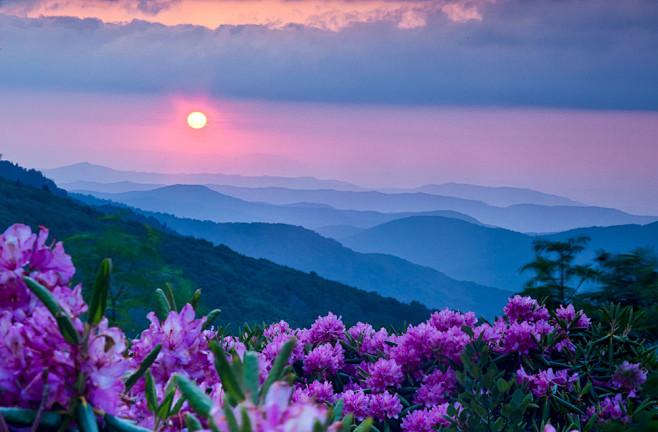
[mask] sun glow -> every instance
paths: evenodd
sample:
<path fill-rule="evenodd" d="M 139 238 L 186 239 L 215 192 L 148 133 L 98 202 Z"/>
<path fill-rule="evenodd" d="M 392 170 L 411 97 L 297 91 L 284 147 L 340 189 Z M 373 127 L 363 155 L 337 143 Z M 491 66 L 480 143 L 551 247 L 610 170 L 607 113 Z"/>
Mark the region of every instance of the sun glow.
<path fill-rule="evenodd" d="M 193 112 L 188 115 L 187 120 L 188 125 L 192 128 L 196 129 L 200 129 L 206 126 L 207 120 L 206 116 L 203 113 L 199 112 Z"/>

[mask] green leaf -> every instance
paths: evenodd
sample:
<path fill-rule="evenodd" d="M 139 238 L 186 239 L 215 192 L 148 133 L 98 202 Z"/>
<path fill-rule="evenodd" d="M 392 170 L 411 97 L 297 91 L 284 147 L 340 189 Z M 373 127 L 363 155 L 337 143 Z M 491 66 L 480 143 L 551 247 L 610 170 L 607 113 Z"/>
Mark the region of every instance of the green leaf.
<path fill-rule="evenodd" d="M 95 325 L 100 322 L 104 314 L 107 304 L 108 295 L 110 286 L 110 281 L 112 269 L 112 263 L 111 259 L 107 258 L 101 262 L 92 291 L 92 296 L 88 311 L 87 322 L 91 325 Z"/>
<path fill-rule="evenodd" d="M 368 417 L 354 429 L 354 432 L 366 432 L 370 431 L 372 426 L 373 420 L 372 418 Z"/>
<path fill-rule="evenodd" d="M 176 373 L 174 376 L 178 387 L 187 400 L 189 404 L 196 413 L 206 418 L 210 419 L 210 413 L 213 404 L 212 401 L 196 384 L 180 374 Z"/>
<path fill-rule="evenodd" d="M 350 413 L 345 416 L 341 422 L 342 426 L 342 432 L 349 432 L 354 422 L 354 419 L 353 414 Z"/>
<path fill-rule="evenodd" d="M 27 286 L 46 307 L 49 310 L 56 320 L 61 334 L 67 342 L 76 345 L 80 343 L 80 336 L 73 323 L 73 321 L 69 315 L 63 310 L 54 296 L 49 290 L 33 279 L 27 276 L 23 276 Z"/>
<path fill-rule="evenodd" d="M 512 384 L 511 380 L 509 382 L 503 379 L 504 378 L 499 378 L 497 382 L 497 386 L 500 392 L 501 393 L 505 393 L 511 388 Z"/>
<path fill-rule="evenodd" d="M 242 405 L 240 409 L 241 415 L 242 425 L 241 432 L 251 432 L 251 423 L 246 408 Z"/>
<path fill-rule="evenodd" d="M 175 392 L 166 393 L 161 404 L 158 407 L 156 411 L 156 417 L 162 420 L 166 420 L 169 416 Z"/>
<path fill-rule="evenodd" d="M 177 311 L 178 311 L 172 287 L 169 283 L 165 283 L 165 293 L 168 301 L 172 310 Z"/>
<path fill-rule="evenodd" d="M 203 429 L 203 428 L 199 420 L 192 414 L 188 412 L 187 411 L 184 415 L 184 420 L 187 427 L 188 431 L 193 432 L 195 432 Z"/>
<path fill-rule="evenodd" d="M 475 400 L 471 401 L 470 406 L 471 410 L 479 417 L 483 419 L 486 417 L 487 412 L 478 401 Z"/>
<path fill-rule="evenodd" d="M 76 418 L 78 427 L 81 432 L 97 432 L 99 431 L 97 422 L 91 405 L 83 398 L 76 408 Z"/>
<path fill-rule="evenodd" d="M 557 402 L 570 410 L 570 412 L 579 414 L 584 416 L 585 414 L 581 409 L 561 398 L 557 396 L 553 396 L 553 397 Z"/>
<path fill-rule="evenodd" d="M 196 310 L 200 297 L 201 293 L 201 289 L 197 289 L 189 302 L 195 310 Z"/>
<path fill-rule="evenodd" d="M 172 307 L 162 289 L 159 288 L 155 290 L 156 299 L 156 303 L 161 316 L 160 315 L 161 320 L 165 320 L 168 316 L 172 310 Z"/>
<path fill-rule="evenodd" d="M 289 358 L 295 346 L 296 342 L 296 338 L 290 338 L 282 347 L 278 356 L 274 361 L 269 374 L 261 388 L 259 396 L 264 397 L 267 393 L 271 385 L 276 381 L 281 379 L 282 377 Z"/>
<path fill-rule="evenodd" d="M 224 411 L 227 424 L 229 431 L 230 432 L 240 432 L 237 422 L 230 405 L 226 404 L 224 407 Z"/>
<path fill-rule="evenodd" d="M 245 396 L 239 384 L 238 379 L 234 374 L 232 369 L 226 358 L 226 353 L 216 340 L 210 341 L 210 348 L 214 355 L 215 359 L 214 361 L 216 369 L 221 381 L 223 389 L 231 405 L 235 405 L 241 401 L 245 400 Z"/>
<path fill-rule="evenodd" d="M 145 396 L 147 400 L 147 406 L 150 411 L 154 414 L 156 414 L 158 405 L 157 394 L 155 383 L 153 376 L 149 368 L 145 375 Z"/>
<path fill-rule="evenodd" d="M 134 421 L 130 420 L 122 419 L 109 414 L 104 414 L 104 424 L 106 428 L 109 432 L 153 432 L 148 429 L 136 425 Z"/>
<path fill-rule="evenodd" d="M 202 330 L 206 330 L 211 327 L 211 326 L 216 318 L 218 317 L 221 312 L 221 310 L 219 309 L 215 309 L 208 313 L 206 317 L 206 321 L 204 322 L 202 326 Z"/>
<path fill-rule="evenodd" d="M 177 415 L 181 409 L 186 399 L 184 395 L 181 395 L 181 396 L 178 400 L 174 405 L 169 414 L 171 416 Z M 174 382 L 176 381 L 172 379 L 173 383 Z"/>
<path fill-rule="evenodd" d="M 139 367 L 134 373 L 129 376 L 125 383 L 125 392 L 128 392 L 134 385 L 146 372 L 155 361 L 162 348 L 162 344 L 157 344 L 145 358 L 144 358 Z"/>
<path fill-rule="evenodd" d="M 333 419 L 332 423 L 340 421 L 343 412 L 344 404 L 344 398 L 340 398 L 336 403 L 333 408 Z"/>
<path fill-rule="evenodd" d="M 20 408 L 6 407 L 0 407 L 0 413 L 9 424 L 23 426 L 31 426 L 36 420 L 38 411 L 34 410 Z M 52 427 L 59 427 L 62 422 L 62 418 L 61 414 L 53 412 L 44 412 L 41 420 L 40 425 Z"/>
<path fill-rule="evenodd" d="M 244 366 L 245 388 L 245 393 L 249 395 L 252 403 L 257 404 L 258 400 L 259 374 L 259 364 L 258 355 L 253 352 L 246 352 L 244 355 Z"/>

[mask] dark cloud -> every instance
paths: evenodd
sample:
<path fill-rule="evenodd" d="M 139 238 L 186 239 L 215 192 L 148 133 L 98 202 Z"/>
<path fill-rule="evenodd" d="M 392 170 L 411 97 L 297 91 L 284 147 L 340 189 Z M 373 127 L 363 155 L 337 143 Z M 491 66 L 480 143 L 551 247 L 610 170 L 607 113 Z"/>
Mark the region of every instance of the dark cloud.
<path fill-rule="evenodd" d="M 484 7 L 482 21 L 452 22 L 439 12 L 429 16 L 425 28 L 401 29 L 386 21 L 355 25 L 334 33 L 295 25 L 276 30 L 260 26 L 221 27 L 215 30 L 192 26 L 167 26 L 139 21 L 123 24 L 109 24 L 94 20 L 55 18 L 25 19 L 0 15 L 0 86 L 119 92 L 208 92 L 222 97 L 361 103 L 462 105 L 540 106 L 609 109 L 658 110 L 658 2 L 651 0 L 572 0 L 550 1 L 507 0 Z M 163 2 L 149 2 L 151 8 Z"/>

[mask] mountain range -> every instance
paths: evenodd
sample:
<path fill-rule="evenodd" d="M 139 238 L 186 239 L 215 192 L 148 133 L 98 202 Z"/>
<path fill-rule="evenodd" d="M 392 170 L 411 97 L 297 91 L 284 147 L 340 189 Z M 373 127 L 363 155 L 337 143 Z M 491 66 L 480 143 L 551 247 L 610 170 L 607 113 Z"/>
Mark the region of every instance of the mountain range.
<path fill-rule="evenodd" d="M 169 274 L 182 274 L 194 287 L 202 290 L 203 311 L 218 307 L 223 309 L 218 324 L 232 324 L 240 329 L 243 322 L 258 323 L 270 323 L 284 319 L 294 326 L 308 326 L 320 315 L 325 315 L 330 311 L 342 316 L 347 323 L 355 323 L 360 320 L 382 325 L 400 326 L 404 322 L 417 323 L 428 318 L 430 311 L 418 302 L 406 304 L 310 274 L 275 264 L 268 260 L 246 257 L 224 246 L 214 246 L 209 241 L 182 236 L 156 221 L 134 213 L 127 209 L 108 206 L 92 208 L 54 191 L 30 185 L 29 172 L 23 169 L 24 175 L 9 181 L 1 175 L 13 165 L 6 161 L 0 161 L 0 226 L 2 230 L 14 223 L 24 223 L 36 230 L 41 226 L 49 227 L 51 238 L 65 239 L 65 247 L 79 271 L 75 274 L 78 280 L 93 280 L 97 262 L 89 263 L 91 257 L 70 238 L 86 234 L 90 242 L 96 239 L 117 240 L 110 237 L 117 233 L 143 240 L 148 237 L 157 239 L 155 252 L 161 256 Z M 129 291 L 144 290 L 149 300 L 141 306 L 144 310 L 155 310 L 154 289 L 161 287 L 145 281 L 145 285 L 131 286 Z M 143 263 L 138 256 L 137 268 L 142 266 L 151 258 L 142 255 Z M 80 270 L 85 268 L 91 269 L 86 276 Z M 116 267 L 121 268 L 121 263 L 115 262 Z"/>
<path fill-rule="evenodd" d="M 587 251 L 580 258 L 584 263 L 592 259 L 597 249 L 621 253 L 640 247 L 654 247 L 658 242 L 658 218 L 631 215 L 614 209 L 585 206 L 566 198 L 520 188 L 495 188 L 459 184 L 427 185 L 412 189 L 368 190 L 355 186 L 350 190 L 323 189 L 270 186 L 248 187 L 243 184 L 165 185 L 161 183 L 137 183 L 127 180 L 111 183 L 78 180 L 64 185 L 79 198 L 91 203 L 96 199 L 104 199 L 130 206 L 181 233 L 225 245 L 247 255 L 272 261 L 354 286 L 392 296 L 403 301 L 417 300 L 435 308 L 445 305 L 490 313 L 484 303 L 498 309 L 510 291 L 518 291 L 531 275 L 520 273 L 521 267 L 534 259 L 532 244 L 535 239 L 563 240 L 576 235 L 586 235 L 592 238 Z M 112 179 L 130 178 L 129 173 L 111 170 Z M 70 178 L 79 166 L 61 168 Z M 90 177 L 93 166 L 84 165 L 86 175 Z M 440 192 L 460 196 L 442 196 Z"/>
<path fill-rule="evenodd" d="M 253 186 L 254 183 L 268 182 L 268 177 L 223 176 L 231 180 L 224 184 L 208 183 L 189 185 L 179 184 L 153 188 L 140 184 L 138 190 L 111 193 L 94 190 L 69 189 L 152 211 L 170 213 L 180 217 L 202 219 L 218 222 L 260 222 L 293 224 L 319 230 L 338 225 L 360 228 L 367 228 L 396 219 L 416 215 L 428 215 L 432 212 L 447 211 L 461 213 L 484 224 L 526 233 L 549 233 L 590 226 L 607 226 L 627 224 L 645 224 L 658 221 L 658 217 L 633 215 L 611 208 L 577 205 L 568 199 L 516 188 L 454 187 L 448 188 L 454 193 L 460 191 L 469 196 L 483 196 L 488 190 L 498 202 L 504 198 L 509 202 L 516 202 L 524 196 L 530 197 L 531 203 L 519 203 L 504 207 L 491 205 L 472 199 L 421 192 L 388 193 L 364 189 L 343 182 L 305 178 L 288 179 L 287 183 L 304 183 L 302 188 L 276 186 L 284 180 L 274 177 L 269 187 Z M 223 175 L 172 175 L 111 170 L 100 166 L 98 179 L 112 179 L 122 181 L 133 181 L 138 178 L 158 179 L 160 184 L 182 178 L 186 181 L 218 179 Z M 48 170 L 62 184 L 72 181 L 87 181 L 97 166 L 84 164 Z M 345 188 L 314 188 L 318 183 L 337 183 Z M 551 205 L 533 203 L 541 200 L 561 204 Z M 236 186 L 237 180 L 252 184 Z M 77 172 L 78 179 L 72 180 Z M 433 190 L 431 184 L 426 189 Z M 349 186 L 353 190 L 345 190 Z M 210 193 L 211 188 L 216 194 Z"/>

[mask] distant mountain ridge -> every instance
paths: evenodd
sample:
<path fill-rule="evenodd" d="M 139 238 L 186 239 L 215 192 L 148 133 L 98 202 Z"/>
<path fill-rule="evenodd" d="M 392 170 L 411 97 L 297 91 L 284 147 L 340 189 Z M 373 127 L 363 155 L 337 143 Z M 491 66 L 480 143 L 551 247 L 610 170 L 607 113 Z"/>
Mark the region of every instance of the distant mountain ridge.
<path fill-rule="evenodd" d="M 339 190 L 361 190 L 362 188 L 350 183 L 337 180 L 322 180 L 312 177 L 246 176 L 234 174 L 214 174 L 210 173 L 192 174 L 181 173 L 177 174 L 169 174 L 133 171 L 123 171 L 84 162 L 62 167 L 42 170 L 44 174 L 59 184 L 81 181 L 89 181 L 107 183 L 113 183 L 127 181 L 138 183 L 150 183 L 171 185 L 176 184 L 192 184 L 196 185 L 211 184 L 222 184 L 254 187 L 275 186 L 302 189 L 329 188 Z"/>
<path fill-rule="evenodd" d="M 503 208 L 490 206 L 481 202 L 421 193 L 392 195 L 371 191 L 360 192 L 327 190 L 311 190 L 303 195 L 308 199 L 294 204 L 279 205 L 241 200 L 200 185 L 173 185 L 151 190 L 114 193 L 88 192 L 93 196 L 118 202 L 149 211 L 167 213 L 180 217 L 221 222 L 255 222 L 282 223 L 303 226 L 310 229 L 319 229 L 326 226 L 345 225 L 360 228 L 367 228 L 396 219 L 417 215 L 430 215 L 437 211 L 450 211 L 465 214 L 484 224 L 522 232 L 541 233 L 557 232 L 580 227 L 617 225 L 630 223 L 643 224 L 658 221 L 658 217 L 635 216 L 613 209 L 572 206 L 543 206 L 531 204 L 521 204 Z M 395 212 L 407 206 L 411 210 Z M 357 209 L 346 209 L 350 204 Z M 308 204 L 325 204 L 323 206 Z"/>
<path fill-rule="evenodd" d="M 493 206 L 502 207 L 506 207 L 517 204 L 534 204 L 550 206 L 585 206 L 583 204 L 561 196 L 541 192 L 529 189 L 512 187 L 494 187 L 450 182 L 441 184 L 428 184 L 416 188 L 402 189 L 383 189 L 379 191 L 389 193 L 420 192 L 431 194 L 456 197 L 480 201 Z"/>
<path fill-rule="evenodd" d="M 183 183 L 205 184 L 217 192 L 252 203 L 241 205 L 242 218 L 233 220 L 226 219 L 236 208 L 221 208 L 218 197 L 214 215 L 210 213 L 210 202 L 196 203 L 204 217 L 191 215 L 195 204 L 191 203 L 186 213 L 176 212 L 174 203 L 157 189 L 147 192 L 150 187 L 136 186 L 142 191 L 139 200 L 150 205 L 147 210 L 176 214 L 181 217 L 199 218 L 222 222 L 262 222 L 294 224 L 320 230 L 326 227 L 339 225 L 366 228 L 397 218 L 437 211 L 452 211 L 466 215 L 484 224 L 527 233 L 549 233 L 590 226 L 608 226 L 624 224 L 645 224 L 658 221 L 658 216 L 636 216 L 615 209 L 581 205 L 565 198 L 521 188 L 496 188 L 458 184 L 428 185 L 417 188 L 415 192 L 386 193 L 364 189 L 349 183 L 308 178 L 256 177 L 229 176 L 221 174 L 175 175 L 120 171 L 89 164 L 79 164 L 46 171 L 62 182 L 76 176 L 76 181 L 92 179 L 98 181 L 114 180 L 168 184 L 181 178 Z M 137 191 L 114 197 L 90 190 L 93 195 L 137 206 Z M 480 198 L 484 201 L 452 196 L 437 195 L 440 191 Z M 508 206 L 489 205 L 483 201 L 502 203 L 516 203 Z M 264 204 L 280 206 L 265 209 Z"/>

